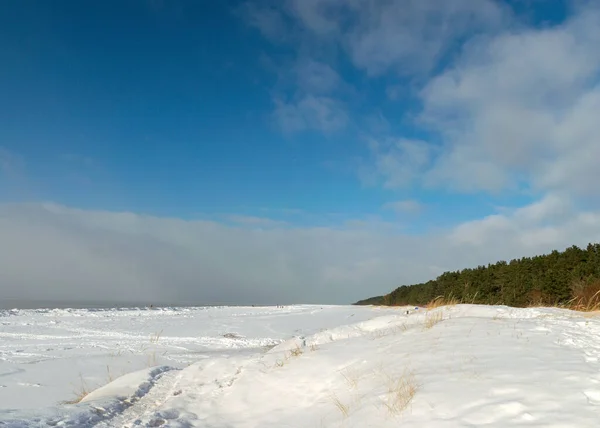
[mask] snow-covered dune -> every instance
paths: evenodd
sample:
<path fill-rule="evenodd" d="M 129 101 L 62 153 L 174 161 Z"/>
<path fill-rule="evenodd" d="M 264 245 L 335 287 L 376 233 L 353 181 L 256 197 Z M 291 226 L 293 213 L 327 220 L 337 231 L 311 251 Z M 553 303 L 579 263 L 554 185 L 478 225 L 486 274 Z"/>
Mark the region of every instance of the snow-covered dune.
<path fill-rule="evenodd" d="M 517 309 L 504 307 L 459 305 L 432 310 L 401 308 L 295 306 L 283 308 L 231 308 L 107 311 L 21 311 L 0 316 L 0 385 L 0 426 L 136 427 L 141 426 L 230 428 L 271 427 L 388 427 L 405 426 L 432 427 L 598 427 L 600 422 L 600 316 L 547 308 Z M 56 400 L 72 398 L 63 384 L 82 374 L 101 378 L 110 354 L 126 348 L 114 361 L 130 358 L 129 373 L 89 393 L 79 405 L 56 405 Z M 150 351 L 156 357 L 143 367 L 142 353 Z M 55 375 L 42 381 L 40 363 Z M 32 395 L 28 391 L 43 391 Z"/>

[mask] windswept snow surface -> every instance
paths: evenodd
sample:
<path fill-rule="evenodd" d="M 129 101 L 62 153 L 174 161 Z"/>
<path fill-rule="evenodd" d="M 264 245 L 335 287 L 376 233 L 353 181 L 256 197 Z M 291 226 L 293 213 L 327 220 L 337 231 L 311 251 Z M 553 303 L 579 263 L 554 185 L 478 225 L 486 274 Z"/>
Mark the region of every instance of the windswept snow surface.
<path fill-rule="evenodd" d="M 125 310 L 93 311 L 79 310 L 3 312 L 0 324 L 0 426 L 140 427 L 272 428 L 291 427 L 386 427 L 407 426 L 430 427 L 600 427 L 600 316 L 549 308 L 517 309 L 498 306 L 458 305 L 428 311 L 424 309 L 333 306 L 296 306 L 281 308 L 175 308 L 160 310 Z M 71 399 L 81 374 L 88 385 L 95 386 L 108 383 L 108 365 L 112 376 L 128 373 L 89 394 L 79 405 L 57 405 L 57 401 Z"/>

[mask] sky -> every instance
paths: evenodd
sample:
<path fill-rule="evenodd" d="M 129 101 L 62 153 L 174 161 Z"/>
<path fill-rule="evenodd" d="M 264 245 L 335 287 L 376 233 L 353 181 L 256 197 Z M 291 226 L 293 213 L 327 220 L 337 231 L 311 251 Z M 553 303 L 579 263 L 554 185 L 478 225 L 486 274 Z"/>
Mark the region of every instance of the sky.
<path fill-rule="evenodd" d="M 210 304 L 347 303 L 388 292 L 398 286 L 432 279 L 443 272 L 600 241 L 600 120 L 600 3 L 582 0 L 451 0 L 255 0 L 243 1 L 129 0 L 96 2 L 11 0 L 0 5 L 0 299 L 42 299 L 62 301 L 169 302 Z"/>

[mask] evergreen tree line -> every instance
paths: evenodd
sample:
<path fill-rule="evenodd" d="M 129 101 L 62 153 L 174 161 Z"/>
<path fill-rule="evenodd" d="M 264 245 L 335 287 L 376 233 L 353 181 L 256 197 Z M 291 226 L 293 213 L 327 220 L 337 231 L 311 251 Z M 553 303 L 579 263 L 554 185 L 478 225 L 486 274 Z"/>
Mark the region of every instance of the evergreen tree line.
<path fill-rule="evenodd" d="M 591 300 L 600 301 L 600 244 L 589 244 L 585 250 L 574 245 L 561 252 L 554 250 L 550 254 L 511 260 L 510 262 L 502 261 L 485 266 L 444 273 L 434 280 L 423 283 L 399 287 L 387 295 L 375 297 L 357 302 L 357 304 L 406 305 L 424 305 L 439 297 L 450 300 L 479 304 L 501 304 L 517 307 L 523 307 L 531 305 L 584 305 Z"/>

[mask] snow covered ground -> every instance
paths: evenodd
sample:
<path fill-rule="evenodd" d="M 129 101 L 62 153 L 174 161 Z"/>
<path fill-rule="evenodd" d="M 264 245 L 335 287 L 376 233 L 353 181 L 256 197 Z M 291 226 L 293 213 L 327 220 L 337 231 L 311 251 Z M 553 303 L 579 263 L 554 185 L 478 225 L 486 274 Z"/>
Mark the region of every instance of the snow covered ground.
<path fill-rule="evenodd" d="M 419 426 L 424 427 L 598 427 L 600 422 L 600 316 L 549 308 L 517 309 L 504 307 L 459 305 L 432 310 L 399 308 L 382 308 L 339 306 L 296 306 L 281 308 L 179 308 L 144 310 L 29 310 L 0 312 L 0 427 L 60 426 L 81 427 L 132 427 L 145 426 L 234 428 Z M 74 397 L 83 384 L 92 391 L 79 405 L 58 404 Z"/>

